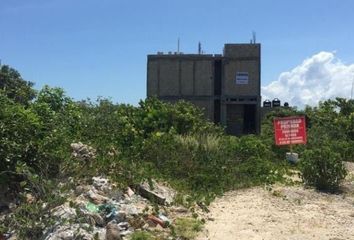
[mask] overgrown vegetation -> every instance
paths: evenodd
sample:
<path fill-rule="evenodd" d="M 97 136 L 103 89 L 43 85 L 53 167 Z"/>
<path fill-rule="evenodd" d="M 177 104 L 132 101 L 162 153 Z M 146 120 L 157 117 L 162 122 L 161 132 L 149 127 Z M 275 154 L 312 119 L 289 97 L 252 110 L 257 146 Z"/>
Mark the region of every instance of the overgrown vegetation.
<path fill-rule="evenodd" d="M 137 231 L 135 232 L 131 235 L 130 240 L 153 240 L 155 239 L 152 234 L 151 234 L 147 232 L 141 231 Z"/>
<path fill-rule="evenodd" d="M 197 235 L 199 231 L 201 231 L 203 223 L 200 220 L 192 218 L 179 218 L 175 220 L 174 232 L 175 236 L 176 236 L 180 239 L 194 239 Z"/>
<path fill-rule="evenodd" d="M 99 99 L 95 102 L 87 101 L 74 102 L 62 89 L 45 86 L 39 93 L 32 89 L 33 84 L 22 79 L 17 71 L 7 66 L 1 66 L 0 74 L 0 184 L 12 192 L 20 193 L 24 195 L 29 192 L 36 198 L 33 204 L 22 204 L 15 214 L 20 220 L 9 224 L 16 229 L 22 221 L 29 224 L 27 228 L 19 230 L 22 236 L 32 238 L 26 230 L 34 229 L 33 234 L 40 233 L 45 226 L 36 223 L 46 221 L 43 215 L 50 216 L 49 208 L 39 209 L 37 205 L 46 201 L 52 192 L 48 189 L 65 176 L 81 181 L 95 175 L 103 174 L 116 181 L 123 187 L 151 178 L 161 179 L 169 182 L 182 193 L 189 196 L 188 201 L 199 201 L 210 202 L 216 195 L 231 189 L 274 182 L 281 179 L 288 166 L 284 159 L 287 147 L 278 148 L 274 145 L 272 121 L 275 116 L 300 115 L 305 114 L 307 118 L 308 134 L 308 144 L 304 146 L 296 146 L 294 150 L 303 158 L 301 168 L 304 182 L 319 189 L 336 190 L 345 173 L 342 161 L 354 161 L 354 101 L 339 98 L 320 103 L 318 107 L 308 107 L 302 112 L 293 108 L 279 109 L 270 113 L 265 119 L 260 137 L 252 135 L 240 137 L 227 136 L 221 127 L 206 121 L 201 110 L 186 102 L 181 101 L 175 104 L 165 103 L 153 98 L 141 101 L 138 106 L 112 103 L 109 99 Z M 82 142 L 96 149 L 97 157 L 89 162 L 74 161 L 71 157 L 70 143 Z M 54 198 L 53 206 L 61 199 Z"/>
<path fill-rule="evenodd" d="M 314 186 L 320 190 L 330 191 L 333 192 L 337 190 L 341 181 L 345 178 L 347 172 L 343 163 L 340 158 L 340 154 L 335 152 L 328 146 L 320 146 L 319 148 L 311 150 L 305 150 L 303 154 L 303 161 L 301 161 L 301 166 L 302 176 L 304 183 L 309 185 Z"/>
<path fill-rule="evenodd" d="M 333 192 L 339 189 L 341 181 L 346 177 L 346 171 L 343 161 L 354 161 L 354 104 L 354 100 L 350 99 L 336 98 L 337 99 L 320 102 L 318 106 L 314 107 L 307 106 L 303 111 L 298 111 L 294 108 L 280 109 L 269 114 L 264 122 L 263 126 L 262 140 L 271 145 L 273 141 L 273 129 L 271 123 L 272 119 L 276 116 L 302 115 L 306 116 L 307 131 L 308 141 L 307 145 L 297 145 L 293 149 L 300 154 L 301 161 L 300 168 L 303 181 L 306 185 L 312 186 L 318 189 Z M 284 156 L 285 152 L 289 150 L 288 147 L 277 147 L 273 145 L 272 150 L 278 157 Z"/>

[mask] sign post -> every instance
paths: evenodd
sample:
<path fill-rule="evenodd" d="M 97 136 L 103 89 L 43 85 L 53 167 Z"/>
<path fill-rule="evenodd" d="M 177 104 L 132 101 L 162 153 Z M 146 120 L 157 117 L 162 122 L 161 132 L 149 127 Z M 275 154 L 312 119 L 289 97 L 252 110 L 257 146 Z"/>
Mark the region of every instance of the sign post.
<path fill-rule="evenodd" d="M 307 141 L 305 116 L 290 116 L 292 117 L 275 118 L 273 122 L 274 127 L 275 139 L 275 144 L 279 146 L 284 145 L 290 145 L 290 157 L 287 153 L 287 157 L 290 161 L 297 162 L 297 154 L 292 153 L 292 146 L 295 144 L 306 144 Z"/>

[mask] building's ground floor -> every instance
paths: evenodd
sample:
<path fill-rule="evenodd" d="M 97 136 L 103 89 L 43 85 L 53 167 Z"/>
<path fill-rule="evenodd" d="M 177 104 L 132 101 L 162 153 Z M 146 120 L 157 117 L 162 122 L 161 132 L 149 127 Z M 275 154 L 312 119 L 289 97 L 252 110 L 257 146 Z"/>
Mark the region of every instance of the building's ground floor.
<path fill-rule="evenodd" d="M 197 97 L 193 96 L 173 97 L 169 96 L 167 97 L 158 97 L 162 100 L 171 102 L 175 102 L 182 99 L 192 103 L 203 110 L 206 118 L 225 127 L 227 134 L 239 136 L 246 134 L 260 134 L 260 96 L 199 96 Z"/>

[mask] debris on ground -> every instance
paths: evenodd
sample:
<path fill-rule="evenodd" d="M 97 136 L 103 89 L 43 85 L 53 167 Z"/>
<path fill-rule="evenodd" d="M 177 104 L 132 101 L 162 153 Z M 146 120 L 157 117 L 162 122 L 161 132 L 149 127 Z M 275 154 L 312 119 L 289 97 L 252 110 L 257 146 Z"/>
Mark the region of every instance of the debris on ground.
<path fill-rule="evenodd" d="M 54 225 L 47 228 L 44 233 L 44 240 L 89 239 L 109 239 L 113 240 L 128 239 L 130 235 L 137 231 L 148 231 L 155 235 L 157 234 L 166 238 L 170 235 L 170 229 L 168 228 L 176 217 L 189 214 L 188 209 L 181 207 L 171 206 L 170 209 L 163 206 L 163 212 L 156 211 L 156 203 L 160 203 L 164 205 L 171 204 L 175 195 L 175 191 L 165 185 L 153 180 L 154 188 L 148 187 L 146 182 L 139 185 L 136 191 L 128 187 L 125 191 L 117 189 L 107 178 L 100 176 L 92 177 L 92 184 L 84 184 L 76 186 L 74 191 L 69 194 L 65 203 L 52 209 L 51 214 L 56 221 Z M 161 200 L 156 202 L 156 198 Z M 149 191 L 148 195 L 144 194 Z"/>
<path fill-rule="evenodd" d="M 96 158 L 96 150 L 90 146 L 87 145 L 80 142 L 76 143 L 73 143 L 70 145 L 72 149 L 72 157 L 79 160 L 88 161 Z"/>
<path fill-rule="evenodd" d="M 138 186 L 138 191 L 140 195 L 150 200 L 151 201 L 161 205 L 171 205 L 176 195 L 176 192 L 170 188 L 161 184 L 159 184 L 155 181 L 153 179 L 150 183 L 146 181 Z"/>

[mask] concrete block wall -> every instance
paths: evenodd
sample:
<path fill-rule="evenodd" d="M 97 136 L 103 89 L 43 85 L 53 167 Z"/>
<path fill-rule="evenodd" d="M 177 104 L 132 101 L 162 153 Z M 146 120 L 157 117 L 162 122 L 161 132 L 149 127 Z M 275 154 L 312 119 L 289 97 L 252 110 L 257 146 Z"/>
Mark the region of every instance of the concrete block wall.
<path fill-rule="evenodd" d="M 148 56 L 147 87 L 147 96 L 154 96 L 213 96 L 214 90 L 214 75 L 213 77 L 214 69 L 213 60 L 208 54 L 207 56 L 201 55 L 166 55 L 160 56 L 156 55 Z"/>
<path fill-rule="evenodd" d="M 223 94 L 227 95 L 250 96 L 254 95 L 259 97 L 260 93 L 260 76 L 259 61 L 255 60 L 225 60 L 223 66 L 224 70 L 224 74 L 222 90 Z M 236 84 L 236 76 L 237 72 L 248 72 L 248 84 Z"/>
<path fill-rule="evenodd" d="M 225 44 L 224 47 L 224 57 L 227 58 L 256 58 L 260 56 L 260 44 Z"/>
<path fill-rule="evenodd" d="M 222 90 L 224 95 L 247 96 L 260 96 L 260 44 L 225 44 L 224 50 L 223 67 L 223 73 L 224 71 Z M 236 76 L 237 72 L 248 72 L 248 84 L 236 84 Z"/>
<path fill-rule="evenodd" d="M 211 60 L 198 60 L 200 61 L 195 61 L 195 93 L 193 93 L 197 96 L 212 96 L 214 91 L 214 87 L 213 82 L 214 84 L 213 69 L 214 71 L 213 65 L 213 61 Z"/>
<path fill-rule="evenodd" d="M 147 66 L 147 96 L 158 96 L 159 94 L 159 80 L 158 82 L 159 76 L 159 72 L 158 70 L 159 66 L 159 62 L 156 60 L 149 60 Z"/>
<path fill-rule="evenodd" d="M 164 96 L 179 95 L 179 64 L 178 60 L 174 59 L 163 59 L 159 61 L 159 75 L 160 79 L 159 84 L 159 94 L 160 96 Z M 165 79 L 162 82 L 161 79 Z"/>
<path fill-rule="evenodd" d="M 180 75 L 181 83 L 181 94 L 182 96 L 186 96 L 193 95 L 194 93 L 194 70 L 195 66 L 194 65 L 194 61 L 190 60 L 184 60 L 186 61 L 181 61 L 181 77 Z"/>
<path fill-rule="evenodd" d="M 221 123 L 227 125 L 234 132 L 241 132 L 242 125 L 240 121 L 241 117 L 237 115 L 240 111 L 235 110 L 244 108 L 240 106 L 230 106 L 237 104 L 243 105 L 248 104 L 256 105 L 254 114 L 257 122 L 256 131 L 259 132 L 260 124 L 260 73 L 261 69 L 260 60 L 260 44 L 225 44 L 224 49 L 224 55 L 217 56 L 204 54 L 160 54 L 148 56 L 147 83 L 147 96 L 156 96 L 165 101 L 174 102 L 181 99 L 191 102 L 204 110 L 206 118 L 214 121 L 214 116 L 220 112 L 220 117 L 216 116 Z M 236 72 L 248 72 L 248 84 L 236 84 Z M 214 92 L 214 88 L 219 89 L 221 83 L 221 91 Z M 213 104 L 218 104 L 217 109 Z M 232 119 L 239 119 L 234 121 Z"/>

